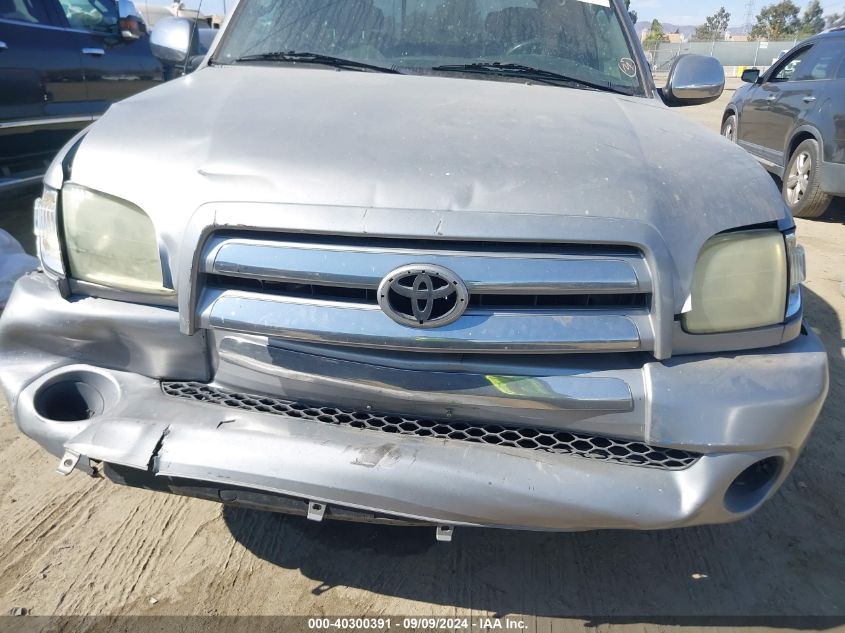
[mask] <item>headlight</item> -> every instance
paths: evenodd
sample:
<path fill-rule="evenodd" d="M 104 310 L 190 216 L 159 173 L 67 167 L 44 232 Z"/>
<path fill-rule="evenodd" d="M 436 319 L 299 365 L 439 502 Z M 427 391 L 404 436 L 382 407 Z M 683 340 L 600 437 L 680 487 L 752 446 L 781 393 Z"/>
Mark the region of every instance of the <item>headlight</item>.
<path fill-rule="evenodd" d="M 69 275 L 78 280 L 130 291 L 160 294 L 172 294 L 173 290 L 164 287 L 162 263 L 157 237 L 151 220 L 142 210 L 128 202 L 67 183 L 62 189 L 62 216 Z"/>
<path fill-rule="evenodd" d="M 36 199 L 34 207 L 34 230 L 39 258 L 44 269 L 53 274 L 59 276 L 64 276 L 64 268 L 58 231 L 57 210 L 57 191 L 49 187 L 45 187 L 40 198 Z"/>
<path fill-rule="evenodd" d="M 787 255 L 784 235 L 776 231 L 760 230 L 725 234 L 714 237 L 705 244 L 699 255 L 693 279 L 691 295 L 691 310 L 683 315 L 682 324 L 685 331 L 696 334 L 738 331 L 782 323 L 785 317 L 788 284 Z"/>

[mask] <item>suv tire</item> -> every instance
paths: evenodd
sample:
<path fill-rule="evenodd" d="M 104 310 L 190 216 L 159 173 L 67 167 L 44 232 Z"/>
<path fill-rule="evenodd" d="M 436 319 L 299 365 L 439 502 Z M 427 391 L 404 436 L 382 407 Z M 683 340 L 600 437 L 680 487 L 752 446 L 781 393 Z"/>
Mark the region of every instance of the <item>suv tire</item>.
<path fill-rule="evenodd" d="M 732 142 L 736 142 L 737 138 L 738 124 L 738 120 L 737 115 L 733 114 L 726 118 L 723 124 L 721 132 L 723 136 Z"/>
<path fill-rule="evenodd" d="M 794 217 L 805 218 L 817 218 L 823 215 L 832 201 L 832 196 L 822 191 L 819 179 L 820 147 L 817 141 L 813 139 L 809 139 L 802 142 L 795 150 L 790 158 L 783 179 L 783 197 L 790 209 Z"/>

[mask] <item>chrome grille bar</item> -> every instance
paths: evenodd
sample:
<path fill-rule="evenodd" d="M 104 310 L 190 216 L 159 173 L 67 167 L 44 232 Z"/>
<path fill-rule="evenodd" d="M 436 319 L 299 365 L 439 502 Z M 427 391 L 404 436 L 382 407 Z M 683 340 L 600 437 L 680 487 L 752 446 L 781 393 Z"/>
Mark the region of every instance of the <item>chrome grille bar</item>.
<path fill-rule="evenodd" d="M 466 352 L 529 353 L 555 353 L 585 351 L 632 351 L 640 348 L 640 336 L 636 325 L 630 317 L 616 314 L 535 312 L 490 313 L 469 311 L 454 324 L 430 330 L 412 329 L 394 322 L 375 306 L 269 296 L 231 291 L 207 290 L 203 302 L 207 307 L 199 317 L 203 327 L 321 343 L 401 350 Z"/>
<path fill-rule="evenodd" d="M 307 284 L 375 289 L 383 277 L 399 266 L 420 262 L 444 266 L 459 275 L 472 294 L 529 294 L 542 295 L 569 294 L 640 293 L 651 292 L 650 282 L 643 260 L 638 257 L 618 258 L 605 256 L 557 255 L 548 253 L 468 252 L 443 251 L 423 252 L 414 249 L 353 247 L 340 245 L 234 239 L 219 241 L 205 260 L 204 273 Z"/>

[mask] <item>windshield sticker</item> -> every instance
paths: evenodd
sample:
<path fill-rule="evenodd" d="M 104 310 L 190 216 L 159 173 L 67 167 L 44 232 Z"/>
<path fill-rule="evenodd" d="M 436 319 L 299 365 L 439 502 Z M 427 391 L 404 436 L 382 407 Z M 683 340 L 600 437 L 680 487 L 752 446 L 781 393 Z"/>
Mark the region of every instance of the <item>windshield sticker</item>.
<path fill-rule="evenodd" d="M 600 6 L 609 8 L 610 6 L 610 0 L 580 0 L 581 2 Z"/>
<path fill-rule="evenodd" d="M 636 63 L 631 58 L 622 58 L 619 63 L 619 67 L 622 72 L 629 77 L 636 77 L 637 73 Z"/>

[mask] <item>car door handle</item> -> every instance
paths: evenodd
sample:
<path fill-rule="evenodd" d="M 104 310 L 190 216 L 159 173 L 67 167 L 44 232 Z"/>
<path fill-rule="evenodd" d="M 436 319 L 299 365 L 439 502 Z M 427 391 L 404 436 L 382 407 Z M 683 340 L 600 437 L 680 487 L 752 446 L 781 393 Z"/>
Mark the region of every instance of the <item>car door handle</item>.
<path fill-rule="evenodd" d="M 816 101 L 816 97 L 812 96 L 807 96 L 803 98 L 803 101 L 808 104 L 812 103 Z"/>
<path fill-rule="evenodd" d="M 8 48 L 7 44 L 4 41 L 0 41 L 0 51 L 3 51 L 8 49 Z"/>
<path fill-rule="evenodd" d="M 83 48 L 81 52 L 85 55 L 100 57 L 105 55 L 105 50 L 101 48 Z"/>
<path fill-rule="evenodd" d="M 766 101 L 771 103 L 772 102 L 776 101 L 778 98 L 778 96 L 777 95 L 773 95 L 768 97 L 767 97 Z"/>

